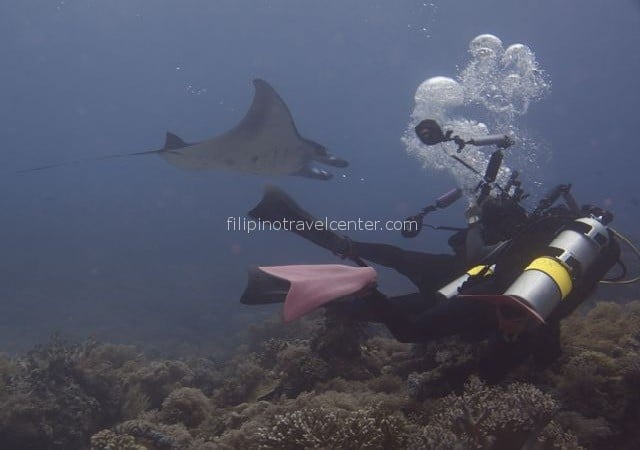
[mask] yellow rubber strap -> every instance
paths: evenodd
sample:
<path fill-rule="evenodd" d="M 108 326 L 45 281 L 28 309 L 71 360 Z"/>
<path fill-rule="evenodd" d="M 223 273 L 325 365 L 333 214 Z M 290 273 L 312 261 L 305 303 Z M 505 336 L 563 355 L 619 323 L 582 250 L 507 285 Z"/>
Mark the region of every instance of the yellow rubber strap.
<path fill-rule="evenodd" d="M 477 275 L 482 271 L 488 268 L 485 273 L 485 276 L 493 274 L 493 270 L 489 267 L 485 265 L 479 265 L 474 267 L 473 267 L 467 271 L 467 274 L 471 276 L 475 276 Z"/>
<path fill-rule="evenodd" d="M 561 293 L 561 298 L 563 299 L 572 291 L 572 280 L 569 271 L 566 266 L 556 259 L 551 257 L 541 257 L 534 260 L 524 271 L 533 270 L 537 270 L 542 272 L 549 276 L 557 285 Z"/>

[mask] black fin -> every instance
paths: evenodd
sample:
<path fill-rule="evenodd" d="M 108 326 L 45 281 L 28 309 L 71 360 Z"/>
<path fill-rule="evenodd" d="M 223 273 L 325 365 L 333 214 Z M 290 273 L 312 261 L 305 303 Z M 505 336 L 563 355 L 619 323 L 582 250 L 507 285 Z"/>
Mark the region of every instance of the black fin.
<path fill-rule="evenodd" d="M 252 209 L 248 214 L 252 218 L 263 221 L 280 222 L 287 220 L 291 222 L 304 223 L 309 225 L 309 228 L 305 227 L 291 227 L 290 231 L 324 248 L 336 253 L 344 246 L 345 241 L 342 236 L 330 230 L 311 227 L 310 225 L 318 221 L 318 219 L 298 205 L 286 192 L 275 186 L 266 186 L 263 197 L 257 206 Z"/>
<path fill-rule="evenodd" d="M 252 218 L 263 221 L 282 222 L 286 219 L 290 222 L 305 223 L 306 227 L 291 227 L 287 229 L 292 232 L 317 245 L 354 262 L 363 268 L 368 265 L 357 256 L 352 254 L 351 241 L 332 230 L 321 227 L 310 226 L 319 220 L 299 205 L 286 192 L 275 186 L 270 185 L 266 187 L 262 200 L 247 214 Z"/>
<path fill-rule="evenodd" d="M 182 148 L 189 146 L 189 144 L 184 141 L 179 137 L 171 132 L 167 132 L 165 141 L 164 150 L 174 150 Z"/>
<path fill-rule="evenodd" d="M 290 290 L 291 284 L 289 281 L 276 277 L 265 272 L 256 267 L 250 267 L 248 271 L 248 284 L 241 298 L 241 303 L 248 305 L 276 303 L 281 303 L 285 301 L 286 296 Z"/>

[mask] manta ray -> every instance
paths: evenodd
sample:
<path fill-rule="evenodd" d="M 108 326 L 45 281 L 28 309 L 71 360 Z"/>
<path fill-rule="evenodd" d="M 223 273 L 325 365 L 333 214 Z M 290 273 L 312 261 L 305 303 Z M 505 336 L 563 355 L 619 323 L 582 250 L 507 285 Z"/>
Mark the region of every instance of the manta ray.
<path fill-rule="evenodd" d="M 160 149 L 101 157 L 100 160 L 150 154 L 157 154 L 172 165 L 184 169 L 197 171 L 226 169 L 246 173 L 266 175 L 295 175 L 322 180 L 329 180 L 333 174 L 311 165 L 316 162 L 335 167 L 346 167 L 348 162 L 329 153 L 325 147 L 300 135 L 288 107 L 274 89 L 265 80 L 255 79 L 253 83 L 255 88 L 254 98 L 248 111 L 238 125 L 226 132 L 204 141 L 196 143 L 188 143 L 173 133 L 167 132 L 164 147 Z M 76 163 L 81 161 L 73 161 L 23 170 L 19 172 L 41 170 Z"/>

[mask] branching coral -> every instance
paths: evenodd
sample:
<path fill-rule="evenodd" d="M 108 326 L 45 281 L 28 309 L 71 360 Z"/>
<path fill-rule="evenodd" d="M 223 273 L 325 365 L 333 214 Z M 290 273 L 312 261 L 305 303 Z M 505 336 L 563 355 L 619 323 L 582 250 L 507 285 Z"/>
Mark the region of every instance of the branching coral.
<path fill-rule="evenodd" d="M 133 436 L 136 442 L 144 446 L 154 449 L 184 449 L 189 448 L 193 440 L 192 436 L 188 432 L 182 425 L 165 425 L 153 423 L 145 420 L 132 420 L 121 423 L 113 429 L 118 435 Z"/>
<path fill-rule="evenodd" d="M 91 450 L 146 450 L 146 447 L 137 444 L 134 437 L 129 435 L 120 435 L 110 430 L 104 430 L 97 433 L 91 437 L 90 444 Z"/>
<path fill-rule="evenodd" d="M 598 448 L 598 442 L 607 442 L 605 440 L 613 436 L 614 432 L 604 418 L 589 419 L 574 411 L 563 411 L 558 414 L 554 420 L 564 428 L 570 430 L 575 436 L 579 437 L 579 443 L 587 448 Z"/>
<path fill-rule="evenodd" d="M 573 450 L 581 450 L 585 449 L 579 444 L 577 436 L 573 432 L 566 429 L 557 422 L 553 420 L 546 426 L 535 439 L 530 439 L 527 443 L 528 448 L 533 449 L 550 449 Z"/>
<path fill-rule="evenodd" d="M 421 346 L 415 352 L 420 354 L 420 367 L 423 371 L 410 373 L 407 378 L 407 387 L 409 394 L 413 399 L 420 400 L 430 397 L 441 396 L 462 385 L 476 364 L 476 352 L 473 345 L 466 343 L 454 337 L 437 340 Z M 414 359 L 414 367 L 418 362 Z"/>
<path fill-rule="evenodd" d="M 212 416 L 221 417 L 225 425 L 224 432 L 214 439 L 220 449 L 256 448 L 260 440 L 257 435 L 272 429 L 275 417 L 288 414 L 296 411 L 321 410 L 334 413 L 341 417 L 346 417 L 363 410 L 372 410 L 396 417 L 404 423 L 402 416 L 399 412 L 403 406 L 406 399 L 394 394 L 379 394 L 368 391 L 353 392 L 349 390 L 345 392 L 326 391 L 319 394 L 314 392 L 304 392 L 294 399 L 280 397 L 277 401 L 269 402 L 263 402 L 239 405 L 226 411 L 217 411 Z M 365 384 L 361 382 L 349 381 L 349 387 L 355 382 L 365 389 Z"/>
<path fill-rule="evenodd" d="M 477 378 L 473 377 L 468 382 L 462 395 L 451 394 L 436 402 L 435 409 L 419 438 L 413 440 L 412 448 L 520 448 L 529 440 L 536 437 L 543 428 L 549 423 L 559 406 L 555 400 L 531 385 L 520 383 L 514 383 L 504 387 L 488 387 Z"/>
<path fill-rule="evenodd" d="M 374 408 L 368 408 L 349 412 L 328 410 L 324 408 L 312 408 L 293 411 L 275 417 L 271 427 L 260 429 L 257 436 L 259 448 L 266 449 L 359 449 L 378 449 L 403 448 L 405 444 L 405 421 L 398 416 L 388 415 L 382 410 Z"/>

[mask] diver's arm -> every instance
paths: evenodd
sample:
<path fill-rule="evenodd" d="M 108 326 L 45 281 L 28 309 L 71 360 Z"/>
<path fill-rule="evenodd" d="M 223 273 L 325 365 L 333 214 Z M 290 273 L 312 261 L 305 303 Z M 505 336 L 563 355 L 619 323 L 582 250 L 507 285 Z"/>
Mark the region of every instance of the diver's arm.
<path fill-rule="evenodd" d="M 484 241 L 482 234 L 482 226 L 480 222 L 475 222 L 469 226 L 466 235 L 465 245 L 467 264 L 474 264 L 481 261 L 500 245 L 502 245 L 502 241 L 492 245 L 487 245 Z"/>

